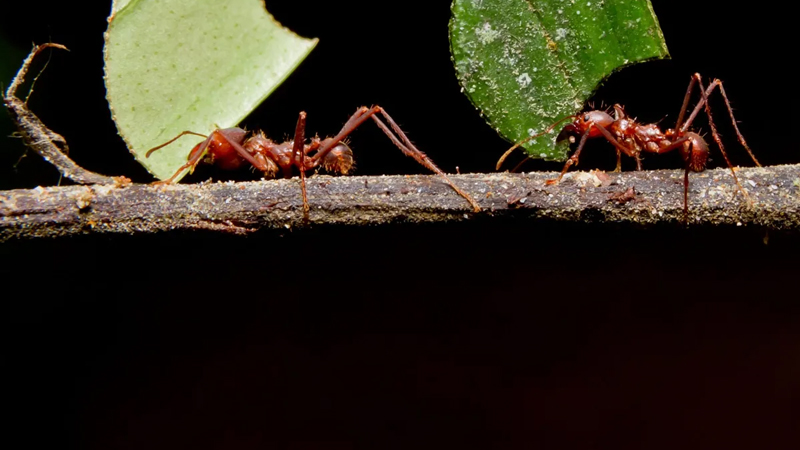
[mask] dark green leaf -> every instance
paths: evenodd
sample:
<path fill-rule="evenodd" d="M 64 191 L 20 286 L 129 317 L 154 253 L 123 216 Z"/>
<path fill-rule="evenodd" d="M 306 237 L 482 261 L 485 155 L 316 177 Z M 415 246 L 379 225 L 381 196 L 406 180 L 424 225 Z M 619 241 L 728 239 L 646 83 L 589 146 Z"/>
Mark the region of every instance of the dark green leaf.
<path fill-rule="evenodd" d="M 580 110 L 602 80 L 621 67 L 648 59 L 668 57 L 668 51 L 649 0 L 572 1 L 568 0 L 454 0 L 452 5 L 453 15 L 450 25 L 451 51 L 460 83 L 473 103 L 500 134 L 511 142 L 518 142 L 545 129 L 555 121 Z M 566 159 L 567 146 L 554 147 L 555 133 L 530 141 L 525 147 L 530 155 L 547 159 Z"/>

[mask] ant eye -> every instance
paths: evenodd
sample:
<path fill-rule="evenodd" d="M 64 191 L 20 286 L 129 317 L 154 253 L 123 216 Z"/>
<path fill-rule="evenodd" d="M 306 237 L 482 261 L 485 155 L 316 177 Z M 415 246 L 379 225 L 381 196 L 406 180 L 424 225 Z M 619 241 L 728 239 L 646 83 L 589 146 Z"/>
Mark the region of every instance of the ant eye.
<path fill-rule="evenodd" d="M 590 119 L 590 115 L 586 114 L 588 115 L 585 115 L 583 120 L 586 122 L 588 122 L 592 119 Z"/>

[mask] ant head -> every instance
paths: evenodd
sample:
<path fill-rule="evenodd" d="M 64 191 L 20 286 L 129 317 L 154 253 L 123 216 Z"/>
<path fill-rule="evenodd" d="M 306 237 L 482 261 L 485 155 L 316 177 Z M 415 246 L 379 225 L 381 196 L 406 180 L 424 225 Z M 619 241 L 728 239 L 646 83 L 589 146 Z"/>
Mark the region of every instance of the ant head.
<path fill-rule="evenodd" d="M 346 175 L 354 168 L 354 162 L 353 153 L 350 147 L 345 142 L 340 141 L 323 157 L 322 166 L 328 172 Z M 327 137 L 322 143 L 323 147 L 330 138 Z"/>
<path fill-rule="evenodd" d="M 566 139 L 570 139 L 574 143 L 574 135 L 578 134 L 581 127 L 582 129 L 581 118 L 576 118 L 575 122 L 565 125 L 559 133 L 556 139 L 556 142 L 560 142 Z"/>
<path fill-rule="evenodd" d="M 607 128 L 611 126 L 615 119 L 604 111 L 599 110 L 595 110 L 584 113 L 579 116 L 582 121 L 582 127 L 581 131 L 584 131 L 588 129 L 590 125 L 595 124 Z"/>
<path fill-rule="evenodd" d="M 565 126 L 558 135 L 557 141 L 573 137 L 584 133 L 591 128 L 590 134 L 591 138 L 600 135 L 599 130 L 592 125 L 598 125 L 607 128 L 613 124 L 614 118 L 604 111 L 598 110 L 594 110 L 578 114 L 573 122 Z"/>

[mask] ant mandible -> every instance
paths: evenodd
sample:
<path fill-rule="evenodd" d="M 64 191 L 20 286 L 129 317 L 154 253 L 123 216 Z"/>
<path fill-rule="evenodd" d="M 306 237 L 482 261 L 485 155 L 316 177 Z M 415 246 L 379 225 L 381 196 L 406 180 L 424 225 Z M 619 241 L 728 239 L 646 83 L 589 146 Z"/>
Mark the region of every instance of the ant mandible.
<path fill-rule="evenodd" d="M 480 207 L 474 199 L 456 185 L 421 151 L 415 147 L 393 119 L 379 105 L 371 108 L 361 107 L 355 112 L 336 135 L 321 140 L 317 137 L 312 138 L 310 143 L 306 145 L 305 132 L 306 112 L 300 112 L 293 140 L 278 144 L 268 138 L 260 130 L 247 137 L 248 132 L 238 127 L 215 130 L 208 136 L 190 131 L 185 131 L 169 141 L 147 151 L 146 156 L 186 135 L 196 135 L 206 139 L 194 147 L 188 157 L 187 163 L 180 167 L 172 177 L 159 183 L 171 184 L 186 169 L 192 171 L 202 160 L 214 164 L 225 170 L 237 169 L 247 162 L 264 173 L 266 178 L 274 178 L 280 170 L 285 178 L 291 178 L 294 167 L 300 170 L 304 217 L 308 221 L 309 207 L 306 189 L 306 172 L 320 167 L 330 173 L 346 175 L 354 168 L 353 150 L 344 142 L 346 137 L 367 120 L 371 118 L 376 124 L 403 153 L 443 178 L 452 189 L 469 202 L 475 212 L 480 212 Z M 377 116 L 378 112 L 389 124 L 392 130 Z"/>
<path fill-rule="evenodd" d="M 500 159 L 497 164 L 498 170 L 511 152 L 528 141 L 551 132 L 558 124 L 570 119 L 574 121 L 563 127 L 557 139 L 561 140 L 567 136 L 582 135 L 576 151 L 566 162 L 558 178 L 546 181 L 547 185 L 558 184 L 570 167 L 578 164 L 578 158 L 588 138 L 603 137 L 617 149 L 617 170 L 619 172 L 621 153 L 636 159 L 637 170 L 641 170 L 641 152 L 660 154 L 679 149 L 685 162 L 684 189 L 684 220 L 688 223 L 688 183 L 689 171 L 702 172 L 706 168 L 709 150 L 706 141 L 698 134 L 688 130 L 699 113 L 701 108 L 705 109 L 713 137 L 720 149 L 739 190 L 750 203 L 749 198 L 738 179 L 721 141 L 711 114 L 708 97 L 718 88 L 724 100 L 739 141 L 757 166 L 761 166 L 746 142 L 738 127 L 729 101 L 721 81 L 715 78 L 706 89 L 699 73 L 695 73 L 691 78 L 675 127 L 662 131 L 657 124 L 640 124 L 635 119 L 628 117 L 621 105 L 614 105 L 614 117 L 604 111 L 595 110 L 563 118 L 554 123 L 541 133 L 529 137 L 509 149 Z M 684 123 L 683 121 L 695 84 L 699 89 L 702 97 Z"/>

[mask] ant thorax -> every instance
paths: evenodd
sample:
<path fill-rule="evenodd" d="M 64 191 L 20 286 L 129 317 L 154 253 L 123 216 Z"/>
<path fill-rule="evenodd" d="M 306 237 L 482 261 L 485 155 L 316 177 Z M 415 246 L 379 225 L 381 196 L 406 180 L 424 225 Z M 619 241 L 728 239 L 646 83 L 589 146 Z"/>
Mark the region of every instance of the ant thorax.
<path fill-rule="evenodd" d="M 279 146 L 273 141 L 265 136 L 262 131 L 257 131 L 244 141 L 242 147 L 253 156 L 260 165 L 259 169 L 263 171 L 266 178 L 274 178 L 279 171 L 279 167 L 291 166 L 291 153 L 277 151 Z"/>

